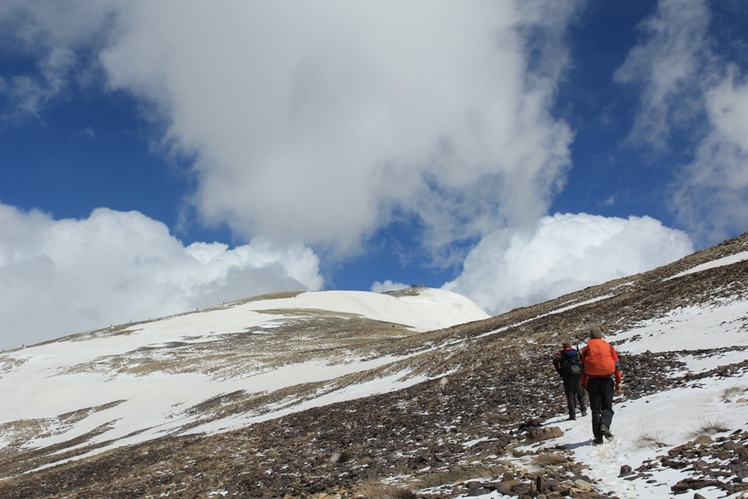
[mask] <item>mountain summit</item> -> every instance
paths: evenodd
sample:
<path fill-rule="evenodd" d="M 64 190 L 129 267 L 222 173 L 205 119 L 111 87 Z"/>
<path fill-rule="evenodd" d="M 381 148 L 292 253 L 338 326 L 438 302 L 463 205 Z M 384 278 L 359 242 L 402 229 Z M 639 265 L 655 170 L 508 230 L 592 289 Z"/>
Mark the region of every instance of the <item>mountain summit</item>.
<path fill-rule="evenodd" d="M 413 354 L 397 354 L 392 343 L 427 331 L 489 317 L 463 296 L 444 291 L 416 287 L 389 294 L 335 291 L 267 295 L 153 321 L 118 326 L 72 336 L 3 354 L 0 390 L 8 394 L 0 403 L 3 422 L 1 429 L 6 449 L 64 447 L 82 448 L 82 443 L 92 453 L 165 435 L 225 431 L 309 406 L 324 393 L 341 390 L 339 378 L 391 364 Z M 29 441 L 29 426 L 39 429 Z"/>

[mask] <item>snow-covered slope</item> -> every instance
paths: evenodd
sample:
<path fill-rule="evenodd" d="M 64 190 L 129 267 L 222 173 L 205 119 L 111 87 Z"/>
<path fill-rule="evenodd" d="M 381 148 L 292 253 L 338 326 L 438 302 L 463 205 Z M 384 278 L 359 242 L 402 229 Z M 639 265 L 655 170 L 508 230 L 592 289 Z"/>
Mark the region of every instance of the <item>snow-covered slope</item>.
<path fill-rule="evenodd" d="M 423 497 L 467 497 L 506 498 L 534 492 L 545 483 L 556 496 L 640 498 L 669 496 L 673 491 L 697 490 L 704 498 L 735 497 L 748 488 L 748 280 L 748 234 L 667 266 L 490 318 L 467 299 L 448 292 L 414 287 L 394 294 L 331 291 L 260 297 L 178 316 L 90 332 L 0 355 L 0 471 L 0 495 L 23 497 L 112 497 L 132 487 L 149 491 L 149 497 L 215 497 L 310 496 L 315 491 L 341 497 L 394 497 L 390 492 L 370 493 L 367 483 L 402 484 Z M 583 344 L 589 324 L 600 324 L 621 355 L 625 394 L 616 398 L 612 442 L 593 447 L 589 416 L 566 422 L 562 386 L 549 361 L 564 339 Z M 559 431 L 538 442 L 524 433 L 532 426 Z"/>
<path fill-rule="evenodd" d="M 217 414 L 213 405 L 204 402 L 232 393 L 234 402 L 298 386 L 300 393 L 309 385 L 393 363 L 400 356 L 372 354 L 371 348 L 383 341 L 489 317 L 468 299 L 450 292 L 415 287 L 396 296 L 363 292 L 329 291 L 282 295 L 226 304 L 222 307 L 77 335 L 0 355 L 0 445 L 12 448 L 32 448 L 54 446 L 80 438 L 80 445 L 102 444 L 98 451 L 174 433 L 227 430 L 311 405 L 313 400 L 287 402 L 268 414 L 247 411 L 240 414 Z M 371 388 L 376 391 L 395 389 L 398 383 L 387 383 Z"/>
<path fill-rule="evenodd" d="M 687 468 L 680 470 L 668 468 L 647 472 L 652 475 L 644 479 L 632 480 L 630 476 L 620 476 L 622 466 L 636 469 L 649 461 L 658 461 L 667 456 L 666 449 L 680 445 L 702 435 L 715 439 L 741 429 L 748 429 L 748 367 L 727 376 L 716 374 L 686 385 L 668 386 L 668 379 L 663 380 L 665 387 L 657 393 L 630 401 L 625 394 L 616 398 L 613 426 L 615 440 L 599 447 L 591 445 L 590 416 L 567 422 L 565 415 L 544 422 L 549 426 L 558 425 L 564 432 L 563 436 L 549 441 L 536 450 L 563 446 L 573 451 L 575 459 L 589 466 L 588 473 L 602 490 L 614 491 L 618 498 L 668 497 L 671 486 L 692 475 Z M 615 344 L 621 357 L 648 352 L 679 352 L 675 357 L 684 364 L 669 373 L 669 378 L 694 376 L 716 370 L 719 366 L 748 364 L 748 302 L 743 298 L 676 309 L 660 317 L 642 322 L 638 327 L 605 338 Z M 726 497 L 725 491 L 716 487 L 707 487 L 698 491 L 705 498 Z M 729 458 L 722 468 L 728 470 Z"/>

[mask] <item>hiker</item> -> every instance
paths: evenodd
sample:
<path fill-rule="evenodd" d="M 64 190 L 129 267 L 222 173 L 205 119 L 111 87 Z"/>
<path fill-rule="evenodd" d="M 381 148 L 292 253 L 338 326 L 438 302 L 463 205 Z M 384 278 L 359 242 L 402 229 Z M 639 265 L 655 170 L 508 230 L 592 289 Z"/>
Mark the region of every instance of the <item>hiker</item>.
<path fill-rule="evenodd" d="M 589 395 L 592 418 L 592 426 L 595 444 L 603 444 L 603 437 L 613 440 L 613 435 L 610 431 L 612 420 L 614 414 L 613 405 L 614 387 L 616 393 L 620 393 L 621 389 L 622 374 L 619 367 L 619 358 L 614 347 L 602 339 L 603 333 L 599 327 L 592 327 L 589 332 L 590 338 L 586 347 L 581 350 L 581 362 L 584 370 L 581 381 L 582 385 L 586 388 Z"/>
<path fill-rule="evenodd" d="M 578 404 L 582 416 L 587 416 L 581 384 L 581 376 L 583 371 L 580 359 L 579 352 L 570 345 L 569 341 L 562 344 L 562 350 L 557 353 L 553 359 L 553 364 L 559 374 L 562 378 L 569 414 L 569 420 L 576 420 L 576 408 Z"/>

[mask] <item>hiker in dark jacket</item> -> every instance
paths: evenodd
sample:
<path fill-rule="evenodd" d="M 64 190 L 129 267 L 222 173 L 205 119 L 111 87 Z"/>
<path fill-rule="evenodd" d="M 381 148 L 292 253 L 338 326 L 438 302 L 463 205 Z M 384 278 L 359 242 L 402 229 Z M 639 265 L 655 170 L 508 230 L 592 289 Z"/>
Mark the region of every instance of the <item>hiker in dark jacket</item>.
<path fill-rule="evenodd" d="M 576 409 L 577 403 L 582 416 L 587 416 L 581 384 L 582 367 L 580 360 L 579 352 L 570 345 L 569 341 L 562 344 L 563 349 L 555 355 L 553 360 L 553 364 L 559 374 L 562 378 L 568 409 L 570 420 L 576 420 Z"/>
<path fill-rule="evenodd" d="M 586 347 L 582 349 L 581 360 L 584 370 L 581 381 L 583 386 L 588 390 L 592 415 L 592 425 L 595 444 L 603 444 L 603 438 L 612 439 L 613 435 L 610 430 L 614 413 L 613 406 L 614 387 L 616 392 L 621 392 L 622 375 L 619 366 L 619 359 L 615 348 L 602 339 L 603 335 L 599 327 L 592 327 L 590 331 L 590 338 Z"/>

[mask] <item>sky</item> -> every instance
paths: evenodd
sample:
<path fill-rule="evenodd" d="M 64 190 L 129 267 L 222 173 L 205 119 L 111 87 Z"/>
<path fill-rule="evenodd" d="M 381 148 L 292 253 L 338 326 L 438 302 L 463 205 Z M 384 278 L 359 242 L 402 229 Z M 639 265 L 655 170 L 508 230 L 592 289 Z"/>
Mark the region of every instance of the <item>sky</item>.
<path fill-rule="evenodd" d="M 327 289 L 384 291 L 417 284 L 461 293 L 492 315 L 666 263 L 748 230 L 748 7 L 743 1 L 425 1 L 207 2 L 203 1 L 7 0 L 0 4 L 0 348 L 13 348 L 76 332 L 190 310 L 266 292 Z"/>

